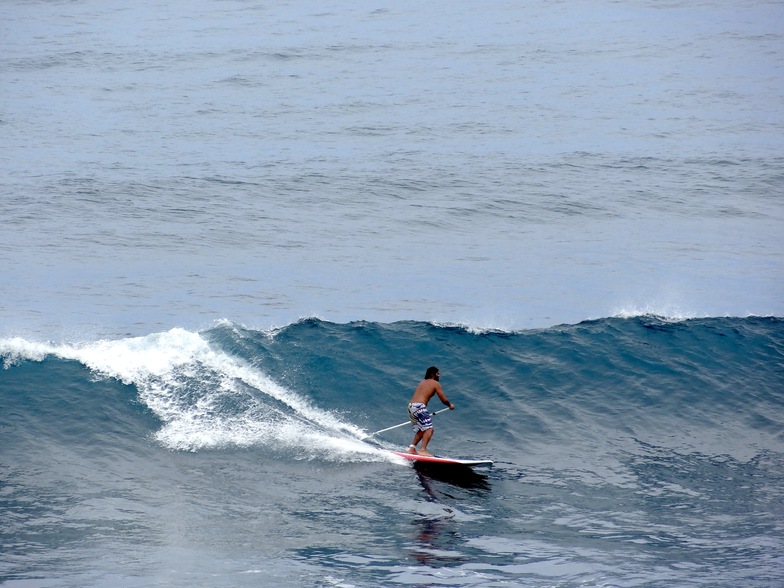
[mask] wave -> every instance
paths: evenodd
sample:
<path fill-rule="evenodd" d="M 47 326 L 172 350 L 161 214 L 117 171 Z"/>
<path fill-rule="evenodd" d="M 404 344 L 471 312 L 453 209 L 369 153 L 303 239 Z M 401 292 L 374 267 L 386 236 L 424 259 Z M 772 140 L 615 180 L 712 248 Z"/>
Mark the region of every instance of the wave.
<path fill-rule="evenodd" d="M 355 429 L 328 411 L 317 408 L 304 396 L 285 388 L 245 361 L 214 348 L 202 334 L 176 328 L 166 332 L 121 340 L 75 345 L 39 343 L 16 338 L 0 342 L 0 351 L 6 370 L 23 361 L 46 362 L 49 357 L 78 362 L 89 369 L 92 377 L 113 379 L 136 388 L 140 401 L 159 418 L 163 426 L 153 436 L 169 449 L 195 451 L 201 449 L 229 446 L 244 447 L 261 444 L 271 447 L 298 448 L 310 456 L 337 453 L 343 458 L 351 454 L 372 454 L 378 452 L 358 441 Z"/>
<path fill-rule="evenodd" d="M 338 324 L 312 318 L 263 332 L 225 321 L 201 333 L 178 329 L 132 338 L 75 344 L 41 343 L 18 338 L 0 340 L 4 404 L 16 402 L 15 410 L 28 415 L 66 389 L 82 403 L 96 402 L 90 382 L 115 381 L 136 391 L 120 403 L 137 402 L 160 423 L 148 432 L 155 442 L 174 452 L 258 448 L 270 456 L 337 461 L 367 461 L 387 459 L 381 448 L 408 443 L 407 427 L 381 436 L 375 445 L 362 441 L 368 433 L 405 420 L 405 403 L 427 365 L 439 365 L 445 390 L 459 409 L 436 420 L 443 445 L 454 452 L 500 454 L 515 463 L 520 455 L 559 446 L 656 443 L 663 439 L 714 452 L 717 443 L 730 453 L 753 452 L 784 440 L 784 320 L 772 317 L 674 319 L 644 314 L 625 318 L 616 317 L 529 331 L 483 330 L 464 325 L 446 325 L 409 321 L 388 324 L 365 322 Z M 65 426 L 80 415 L 60 414 L 53 426 Z M 22 390 L 36 390 L 36 403 L 19 400 Z M 68 371 L 54 369 L 58 362 L 81 368 Z M 8 375 L 25 366 L 27 370 L 12 382 Z"/>

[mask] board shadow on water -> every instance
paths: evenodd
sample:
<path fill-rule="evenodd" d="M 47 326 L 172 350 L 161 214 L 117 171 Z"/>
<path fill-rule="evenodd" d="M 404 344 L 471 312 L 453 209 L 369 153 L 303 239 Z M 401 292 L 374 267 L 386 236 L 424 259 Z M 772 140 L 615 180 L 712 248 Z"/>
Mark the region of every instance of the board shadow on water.
<path fill-rule="evenodd" d="M 448 465 L 418 462 L 413 466 L 426 491 L 430 494 L 433 494 L 429 485 L 431 479 L 467 489 L 475 490 L 490 491 L 491 487 L 487 475 L 478 473 L 468 466 L 456 465 Z"/>

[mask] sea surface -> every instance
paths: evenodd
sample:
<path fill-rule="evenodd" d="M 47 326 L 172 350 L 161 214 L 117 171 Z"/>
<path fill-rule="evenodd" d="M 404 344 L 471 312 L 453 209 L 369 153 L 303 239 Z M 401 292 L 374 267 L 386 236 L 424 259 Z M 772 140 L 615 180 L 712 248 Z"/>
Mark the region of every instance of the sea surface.
<path fill-rule="evenodd" d="M 780 587 L 784 582 L 784 5 L 779 1 L 598 0 L 511 2 L 344 2 L 3 0 L 0 31 L 0 584 L 10 588 L 180 586 Z M 413 437 L 406 421 L 406 403 L 429 365 L 438 365 L 453 410 L 436 416 L 432 451 L 443 455 L 493 459 L 493 467 L 473 470 L 416 468 L 391 456 Z"/>

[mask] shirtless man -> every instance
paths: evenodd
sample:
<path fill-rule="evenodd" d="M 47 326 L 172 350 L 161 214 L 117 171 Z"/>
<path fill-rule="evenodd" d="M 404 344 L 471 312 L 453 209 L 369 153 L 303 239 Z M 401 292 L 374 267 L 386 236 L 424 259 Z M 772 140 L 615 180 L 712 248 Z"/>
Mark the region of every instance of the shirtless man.
<path fill-rule="evenodd" d="M 428 444 L 433 436 L 434 430 L 430 414 L 427 409 L 427 404 L 436 393 L 443 404 L 454 410 L 454 406 L 446 397 L 439 382 L 440 374 L 437 367 L 431 366 L 426 371 L 425 378 L 418 385 L 408 406 L 409 415 L 415 434 L 412 444 L 408 447 L 408 453 L 428 456 L 432 455 L 427 451 Z M 418 452 L 416 446 L 422 440 L 422 448 Z"/>

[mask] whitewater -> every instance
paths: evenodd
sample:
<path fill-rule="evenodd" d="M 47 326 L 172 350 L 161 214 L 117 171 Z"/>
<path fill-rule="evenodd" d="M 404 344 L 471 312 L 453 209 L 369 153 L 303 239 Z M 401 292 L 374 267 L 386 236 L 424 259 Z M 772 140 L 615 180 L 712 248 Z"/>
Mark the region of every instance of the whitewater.
<path fill-rule="evenodd" d="M 784 584 L 784 324 L 784 86 L 784 5 L 775 1 L 501 3 L 391 2 L 359 6 L 337 1 L 265 4 L 250 0 L 152 2 L 9 0 L 0 23 L 0 547 L 0 585 L 7 586 L 645 586 L 779 586 Z M 435 417 L 434 453 L 494 460 L 493 468 L 470 472 L 416 468 L 390 455 L 412 441 L 409 427 L 368 435 L 406 420 L 406 404 L 428 365 L 437 365 L 454 410 Z"/>

